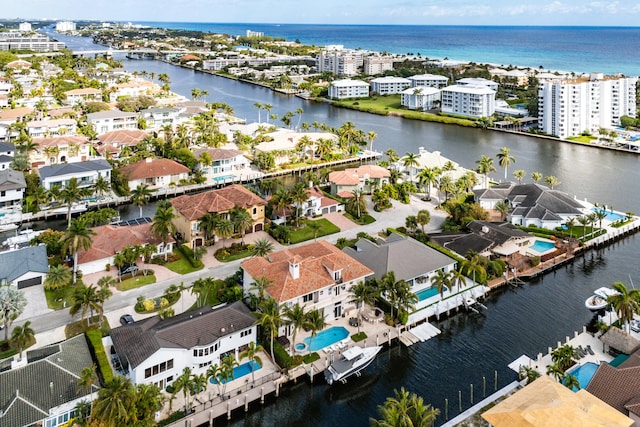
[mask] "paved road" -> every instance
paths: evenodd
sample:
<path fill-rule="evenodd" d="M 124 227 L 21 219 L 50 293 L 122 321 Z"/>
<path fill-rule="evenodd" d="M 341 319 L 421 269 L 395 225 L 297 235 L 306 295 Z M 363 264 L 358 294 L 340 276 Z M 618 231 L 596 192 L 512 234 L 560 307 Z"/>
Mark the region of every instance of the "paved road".
<path fill-rule="evenodd" d="M 146 298 L 160 297 L 169 286 L 183 284 L 190 287 L 197 279 L 208 277 L 223 279 L 235 273 L 240 267 L 241 259 L 231 262 L 155 283 L 139 288 L 114 294 L 104 305 L 105 313 L 110 319 L 112 326 L 116 326 L 112 316 L 128 311 L 132 313 L 138 297 L 142 295 Z M 406 205 L 393 200 L 393 207 L 383 212 L 375 212 L 369 207 L 371 215 L 377 220 L 373 223 L 350 229 L 329 236 L 325 239 L 333 243 L 340 237 L 353 238 L 359 232 L 366 232 L 374 236 L 390 227 L 404 226 L 404 219 L 409 215 L 414 215 L 419 209 L 428 209 L 431 214 L 431 221 L 427 231 L 439 230 L 447 214 L 435 209 L 433 203 L 422 202 L 418 197 L 412 197 L 411 203 Z M 50 336 L 40 341 L 50 343 L 65 339 L 61 328 L 75 320 L 69 314 L 68 310 L 60 310 L 39 315 L 16 322 L 13 326 L 22 325 L 27 320 L 31 320 L 31 326 L 37 333 L 36 339 L 41 334 L 56 334 L 55 338 Z M 178 313 L 183 310 L 180 301 L 175 308 Z M 192 305 L 184 303 L 185 309 Z"/>

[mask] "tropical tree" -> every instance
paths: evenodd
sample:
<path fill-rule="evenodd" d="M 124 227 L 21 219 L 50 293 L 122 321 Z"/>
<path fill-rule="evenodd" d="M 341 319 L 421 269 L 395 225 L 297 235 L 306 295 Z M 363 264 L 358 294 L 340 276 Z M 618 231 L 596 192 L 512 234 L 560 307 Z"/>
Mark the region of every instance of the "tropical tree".
<path fill-rule="evenodd" d="M 505 220 L 510 210 L 510 206 L 508 202 L 503 200 L 499 200 L 501 201 L 496 202 L 494 206 L 495 210 L 500 213 L 501 217 L 501 221 Z"/>
<path fill-rule="evenodd" d="M 322 226 L 319 221 L 313 221 L 309 220 L 308 222 L 307 220 L 306 226 L 313 231 L 314 237 L 314 241 L 318 240 L 317 239 L 317 235 Z"/>
<path fill-rule="evenodd" d="M 207 368 L 206 375 L 216 386 L 218 390 L 218 394 L 222 396 L 221 389 L 221 383 L 224 378 L 222 375 L 222 370 L 218 364 L 212 364 Z"/>
<path fill-rule="evenodd" d="M 210 240 L 214 236 L 215 230 L 217 225 L 220 220 L 220 216 L 216 213 L 207 213 L 201 217 L 199 221 L 199 228 L 204 234 L 205 240 Z"/>
<path fill-rule="evenodd" d="M 540 377 L 540 373 L 535 369 L 524 365 L 521 365 L 519 369 L 519 377 L 522 379 L 526 378 L 527 380 L 527 384 L 531 383 L 532 382 L 536 379 Z"/>
<path fill-rule="evenodd" d="M 405 156 L 401 159 L 402 163 L 405 168 L 410 174 L 410 182 L 414 182 L 414 178 L 413 173 L 415 168 L 419 165 L 419 160 L 418 162 L 419 156 L 412 152 L 407 152 Z"/>
<path fill-rule="evenodd" d="M 388 397 L 383 405 L 378 405 L 378 411 L 382 419 L 378 420 L 371 418 L 369 423 L 373 427 L 389 427 L 393 426 L 400 427 L 428 427 L 433 426 L 440 411 L 428 404 L 424 403 L 423 398 L 414 393 L 410 393 L 402 387 L 400 391 L 394 389 L 394 397 Z"/>
<path fill-rule="evenodd" d="M 252 384 L 255 384 L 255 380 L 254 373 L 256 363 L 262 367 L 262 361 L 258 353 L 264 350 L 261 345 L 257 345 L 253 342 L 250 342 L 247 348 L 242 352 L 241 352 L 239 356 L 240 360 L 245 359 L 245 358 L 249 360 L 251 370 L 252 378 Z"/>
<path fill-rule="evenodd" d="M 233 221 L 229 219 L 223 218 L 217 223 L 216 228 L 216 233 L 223 241 L 223 247 L 225 247 L 225 243 L 226 239 L 231 237 L 234 232 L 234 225 Z"/>
<path fill-rule="evenodd" d="M 102 388 L 98 393 L 98 398 L 94 403 L 90 421 L 94 421 L 100 425 L 111 427 L 116 427 L 131 424 L 133 414 L 135 395 L 135 390 L 127 376 L 117 375 Z"/>
<path fill-rule="evenodd" d="M 484 176 L 484 185 L 486 189 L 488 186 L 488 177 L 491 172 L 495 172 L 497 170 L 493 164 L 493 158 L 488 157 L 483 154 L 480 159 L 476 161 L 477 165 L 476 172 Z"/>
<path fill-rule="evenodd" d="M 426 167 L 426 168 L 420 170 L 417 176 L 420 185 L 426 188 L 426 197 L 427 201 L 430 200 L 431 191 L 431 187 L 438 182 L 438 178 L 441 172 L 438 168 L 430 168 Z"/>
<path fill-rule="evenodd" d="M 94 194 L 96 194 L 101 197 L 102 196 L 110 190 L 110 182 L 104 176 L 100 175 L 96 180 L 93 187 Z"/>
<path fill-rule="evenodd" d="M 421 227 L 423 234 L 425 231 L 425 226 L 429 224 L 431 219 L 430 214 L 428 210 L 424 209 L 417 212 L 416 216 L 416 220 L 417 224 Z"/>
<path fill-rule="evenodd" d="M 153 218 L 153 223 L 150 229 L 154 236 L 163 242 L 163 247 L 166 247 L 169 236 L 175 233 L 176 229 L 173 219 L 176 218 L 176 214 L 174 213 L 173 208 L 170 204 L 158 204 L 155 216 Z M 165 250 L 165 262 L 167 259 L 167 253 Z"/>
<path fill-rule="evenodd" d="M 270 340 L 270 351 L 271 357 L 275 359 L 273 349 L 275 337 L 282 322 L 280 311 L 277 301 L 271 297 L 262 301 L 259 306 L 259 311 L 253 314 L 256 314 L 258 324 L 263 328 L 269 332 Z"/>
<path fill-rule="evenodd" d="M 44 284 L 44 289 L 50 290 L 59 289 L 70 284 L 72 280 L 72 272 L 63 264 L 55 265 L 50 267 L 46 278 Z"/>
<path fill-rule="evenodd" d="M 258 291 L 258 296 L 261 301 L 265 300 L 266 292 L 266 288 L 273 284 L 273 280 L 269 279 L 266 275 L 264 275 L 255 279 L 255 283 L 248 289 L 251 291 L 255 290 Z"/>
<path fill-rule="evenodd" d="M 180 375 L 176 378 L 172 384 L 173 390 L 173 395 L 181 391 L 182 391 L 184 397 L 185 405 L 185 414 L 188 414 L 189 402 L 188 398 L 193 388 L 193 377 L 192 373 L 191 368 L 185 367 Z"/>
<path fill-rule="evenodd" d="M 96 371 L 95 373 L 96 366 L 94 365 L 92 366 L 88 366 L 83 368 L 77 381 L 77 385 L 85 388 L 85 395 L 91 393 L 93 385 L 97 382 Z"/>
<path fill-rule="evenodd" d="M 291 188 L 289 192 L 289 198 L 295 207 L 296 219 L 296 228 L 299 228 L 299 218 L 301 213 L 303 209 L 304 204 L 309 198 L 306 187 L 302 182 L 299 182 Z"/>
<path fill-rule="evenodd" d="M 247 231 L 252 230 L 253 226 L 253 220 L 250 213 L 247 210 L 240 207 L 235 207 L 231 212 L 231 220 L 235 228 L 241 235 L 241 243 L 244 244 L 244 237 Z"/>
<path fill-rule="evenodd" d="M 58 199 L 62 202 L 67 205 L 67 223 L 69 227 L 71 224 L 71 213 L 72 205 L 77 202 L 81 200 L 86 194 L 85 190 L 79 187 L 78 180 L 74 177 L 69 180 L 69 181 L 60 191 Z"/>
<path fill-rule="evenodd" d="M 396 302 L 398 313 L 404 312 L 408 313 L 410 310 L 415 310 L 415 304 L 418 303 L 419 299 L 417 295 L 411 291 L 411 285 L 404 280 L 400 280 L 396 285 L 395 293 L 396 295 Z"/>
<path fill-rule="evenodd" d="M 508 168 L 511 164 L 516 162 L 515 157 L 510 154 L 510 149 L 506 147 L 502 147 L 496 157 L 497 157 L 499 165 L 504 168 L 505 172 L 504 179 L 507 180 Z"/>
<path fill-rule="evenodd" d="M 136 386 L 135 407 L 135 418 L 138 420 L 136 425 L 152 427 L 156 425 L 155 416 L 158 411 L 160 411 L 163 406 L 165 398 L 159 387 L 153 384 L 140 384 Z"/>
<path fill-rule="evenodd" d="M 63 251 L 70 252 L 73 254 L 73 284 L 77 284 L 77 278 L 78 252 L 81 250 L 87 250 L 91 248 L 92 244 L 92 236 L 96 236 L 96 233 L 88 227 L 85 221 L 81 219 L 78 219 L 71 222 L 63 237 Z"/>
<path fill-rule="evenodd" d="M 518 169 L 513 172 L 513 175 L 517 180 L 519 184 L 522 184 L 523 181 L 526 175 L 526 174 L 525 170 L 521 169 Z"/>
<path fill-rule="evenodd" d="M 546 370 L 546 374 L 551 376 L 555 378 L 558 382 L 559 381 L 564 377 L 565 373 L 566 372 L 562 369 L 556 364 L 550 364 L 552 365 L 548 365 Z"/>
<path fill-rule="evenodd" d="M 609 296 L 606 301 L 611 304 L 616 313 L 623 324 L 626 323 L 628 332 L 629 332 L 631 320 L 633 320 L 635 313 L 640 314 L 640 289 L 628 289 L 624 283 L 619 281 L 614 283 L 610 286 L 618 293 Z"/>
<path fill-rule="evenodd" d="M 267 257 L 269 253 L 273 251 L 274 247 L 273 243 L 267 238 L 260 238 L 254 242 L 251 248 L 251 256 L 256 257 Z"/>
<path fill-rule="evenodd" d="M 562 371 L 565 371 L 574 364 L 578 356 L 577 350 L 573 346 L 566 344 L 554 350 L 551 354 L 551 358 L 552 362 L 558 366 Z"/>
<path fill-rule="evenodd" d="M 398 300 L 398 291 L 402 286 L 403 283 L 407 283 L 403 280 L 396 280 L 394 271 L 389 271 L 381 277 L 378 288 L 382 296 L 389 302 L 391 311 L 390 314 L 391 319 L 394 319 L 394 308 L 396 307 Z"/>
<path fill-rule="evenodd" d="M 26 321 L 22 326 L 17 326 L 13 328 L 11 339 L 13 345 L 18 347 L 19 353 L 19 359 L 17 360 L 22 360 L 22 352 L 25 347 L 30 341 L 34 339 L 35 334 L 34 330 L 30 327 L 31 323 L 30 321 Z"/>
<path fill-rule="evenodd" d="M 452 287 L 457 285 L 458 291 L 460 291 L 462 286 L 466 286 L 466 276 L 462 273 L 461 269 L 459 270 L 454 269 L 449 272 L 449 276 L 451 283 Z"/>
<path fill-rule="evenodd" d="M 0 286 L 0 320 L 4 326 L 5 332 L 5 336 L 4 340 L 8 342 L 8 332 L 13 321 L 22 314 L 24 309 L 27 304 L 27 300 L 23 292 L 12 286 Z"/>
<path fill-rule="evenodd" d="M 573 375 L 569 373 L 565 373 L 565 374 L 561 381 L 564 386 L 571 390 L 578 390 L 581 388 L 580 383 L 577 377 L 578 376 Z"/>
<path fill-rule="evenodd" d="M 100 311 L 100 296 L 98 295 L 97 288 L 93 285 L 88 286 L 82 285 L 74 289 L 72 296 L 73 301 L 70 310 L 71 316 L 75 316 L 79 311 L 81 314 L 81 321 L 83 321 L 88 311 L 90 312 L 90 318 L 88 323 L 90 323 L 93 316 L 93 311 Z"/>
<path fill-rule="evenodd" d="M 306 314 L 303 306 L 301 306 L 297 303 L 290 306 L 285 306 L 282 313 L 287 323 L 288 324 L 293 326 L 293 330 L 292 339 L 290 345 L 290 352 L 293 354 L 296 337 L 297 333 L 299 329 L 304 327 L 306 319 Z"/>
<path fill-rule="evenodd" d="M 349 303 L 355 304 L 358 311 L 358 317 L 361 318 L 362 309 L 366 304 L 371 305 L 375 302 L 377 295 L 376 291 L 374 287 L 370 282 L 361 281 L 354 285 L 349 289 L 353 297 L 349 301 Z M 360 332 L 360 321 L 357 322 L 358 328 L 358 332 Z"/>
<path fill-rule="evenodd" d="M 139 209 L 139 217 L 142 217 L 142 208 L 149 200 L 152 195 L 155 191 L 149 188 L 149 185 L 141 183 L 135 188 L 131 192 L 131 202 L 136 205 Z"/>
<path fill-rule="evenodd" d="M 472 255 L 461 262 L 460 269 L 468 278 L 470 274 L 474 283 L 477 283 L 476 279 L 476 275 L 483 279 L 486 275 L 486 271 L 479 255 Z"/>
<path fill-rule="evenodd" d="M 447 273 L 445 273 L 443 269 L 439 269 L 434 276 L 430 279 L 432 286 L 436 287 L 442 298 L 445 288 L 450 290 L 453 288 L 453 284 L 451 280 L 451 276 Z"/>
<path fill-rule="evenodd" d="M 583 215 L 576 218 L 576 219 L 580 225 L 582 225 L 583 230 L 583 234 L 582 239 L 584 240 L 586 237 L 586 227 L 589 222 L 589 218 L 587 216 Z"/>
<path fill-rule="evenodd" d="M 538 172 L 533 172 L 531 175 L 532 181 L 537 184 L 542 178 L 543 177 L 542 173 Z"/>
<path fill-rule="evenodd" d="M 546 177 L 545 178 L 545 184 L 547 184 L 550 188 L 552 190 L 557 186 L 560 184 L 560 183 L 557 177 L 553 176 L 548 176 Z"/>
<path fill-rule="evenodd" d="M 228 383 L 234 379 L 234 370 L 233 372 L 234 367 L 239 366 L 232 352 L 222 359 L 220 367 L 221 375 L 224 379 L 222 386 L 222 394 L 224 395 Z"/>
<path fill-rule="evenodd" d="M 351 191 L 352 195 L 347 201 L 346 207 L 352 215 L 359 219 L 363 215 L 367 213 L 365 196 L 363 190 L 355 189 Z"/>
<path fill-rule="evenodd" d="M 418 224 L 417 219 L 415 215 L 410 215 L 405 218 L 405 226 L 411 234 L 413 234 L 417 228 Z"/>
<path fill-rule="evenodd" d="M 311 343 L 313 339 L 317 334 L 320 331 L 326 327 L 326 322 L 324 317 L 321 311 L 317 309 L 313 309 L 307 313 L 306 318 L 304 324 L 304 328 L 310 331 L 311 335 L 309 343 L 309 347 L 311 347 Z"/>

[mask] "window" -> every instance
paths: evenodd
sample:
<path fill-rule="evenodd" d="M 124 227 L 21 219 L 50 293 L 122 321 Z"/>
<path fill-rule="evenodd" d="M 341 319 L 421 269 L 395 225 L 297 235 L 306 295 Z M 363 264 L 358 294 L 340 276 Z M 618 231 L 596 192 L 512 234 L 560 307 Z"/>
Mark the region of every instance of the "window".
<path fill-rule="evenodd" d="M 256 215 L 257 213 L 257 207 L 254 207 L 253 210 L 253 215 Z"/>
<path fill-rule="evenodd" d="M 249 330 L 243 331 L 240 333 L 240 337 L 244 337 L 250 335 L 251 335 L 252 330 L 250 328 Z"/>
<path fill-rule="evenodd" d="M 304 295 L 303 298 L 303 302 L 309 302 L 313 300 L 313 293 L 309 293 L 311 294 Z"/>
<path fill-rule="evenodd" d="M 146 368 L 145 371 L 145 378 L 149 378 L 151 375 L 151 368 Z"/>

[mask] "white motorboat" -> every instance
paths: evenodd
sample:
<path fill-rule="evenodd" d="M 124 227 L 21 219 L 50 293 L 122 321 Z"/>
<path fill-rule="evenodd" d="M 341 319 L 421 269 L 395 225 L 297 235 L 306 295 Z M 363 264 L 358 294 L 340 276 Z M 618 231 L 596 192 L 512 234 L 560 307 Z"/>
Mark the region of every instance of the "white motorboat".
<path fill-rule="evenodd" d="M 592 296 L 586 299 L 585 304 L 586 308 L 594 312 L 601 310 L 606 308 L 608 304 L 607 299 L 610 296 L 618 294 L 618 292 L 610 288 L 602 287 L 595 290 Z"/>
<path fill-rule="evenodd" d="M 35 231 L 31 229 L 26 229 L 19 232 L 16 236 L 10 237 L 4 241 L 3 241 L 2 245 L 4 246 L 13 247 L 21 245 L 27 244 L 34 238 L 41 234 L 47 230 L 41 230 Z"/>
<path fill-rule="evenodd" d="M 367 367 L 371 363 L 382 348 L 381 346 L 366 347 L 362 348 L 358 346 L 354 346 L 347 349 L 342 353 L 342 357 L 332 363 L 324 373 L 326 381 L 330 385 L 337 381 L 344 383 L 348 377 L 355 374 L 359 376 L 361 371 Z"/>
<path fill-rule="evenodd" d="M 13 230 L 17 229 L 19 227 L 18 224 L 12 223 L 6 223 L 4 224 L 0 224 L 0 232 L 10 231 Z"/>

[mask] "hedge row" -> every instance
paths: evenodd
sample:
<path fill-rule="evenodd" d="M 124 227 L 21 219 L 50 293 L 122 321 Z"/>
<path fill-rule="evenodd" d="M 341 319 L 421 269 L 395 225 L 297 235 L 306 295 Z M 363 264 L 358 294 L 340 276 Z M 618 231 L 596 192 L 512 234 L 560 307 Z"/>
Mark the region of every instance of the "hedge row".
<path fill-rule="evenodd" d="M 185 245 L 177 245 L 177 248 L 180 253 L 188 262 L 193 268 L 201 268 L 203 267 L 203 263 L 199 260 L 194 259 L 194 254 L 192 249 Z"/>
<path fill-rule="evenodd" d="M 113 378 L 113 373 L 106 353 L 102 341 L 102 333 L 98 328 L 93 330 L 90 330 L 85 333 L 88 343 L 98 367 L 99 372 L 102 378 L 103 385 L 109 383 Z"/>

